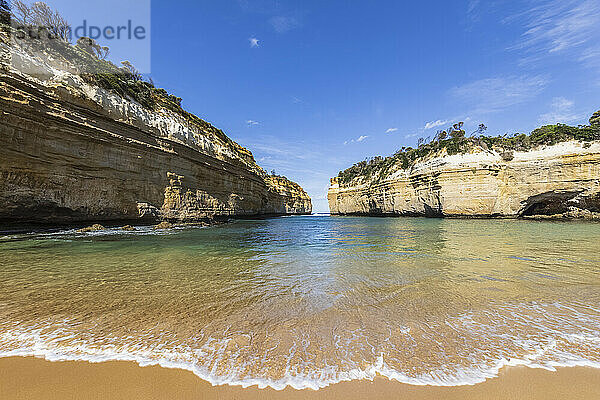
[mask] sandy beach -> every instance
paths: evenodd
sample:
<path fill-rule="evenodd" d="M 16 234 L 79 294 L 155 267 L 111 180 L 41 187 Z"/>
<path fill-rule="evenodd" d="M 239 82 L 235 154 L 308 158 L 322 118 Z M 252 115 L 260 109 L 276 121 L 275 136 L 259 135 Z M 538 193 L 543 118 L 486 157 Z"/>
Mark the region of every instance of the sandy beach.
<path fill-rule="evenodd" d="M 0 0 L 0 353 L 0 400 L 211 400 L 384 400 L 495 400 L 600 400 L 600 83 L 600 0 L 446 1 L 329 1 L 275 0 L 201 1 L 130 0 L 104 1 Z"/>
<path fill-rule="evenodd" d="M 114 399 L 206 399 L 358 399 L 476 399 L 544 399 L 596 399 L 600 394 L 600 370 L 589 368 L 564 368 L 554 372 L 523 367 L 512 367 L 502 370 L 499 377 L 474 386 L 440 387 L 407 385 L 381 378 L 374 381 L 357 381 L 340 383 L 317 391 L 287 389 L 280 391 L 269 389 L 246 388 L 226 386 L 213 386 L 187 371 L 163 368 L 157 366 L 141 367 L 132 362 L 108 362 L 95 364 L 84 362 L 52 362 L 31 357 L 11 357 L 0 359 L 0 398 L 6 400 L 29 399 L 103 399 L 107 400 Z"/>

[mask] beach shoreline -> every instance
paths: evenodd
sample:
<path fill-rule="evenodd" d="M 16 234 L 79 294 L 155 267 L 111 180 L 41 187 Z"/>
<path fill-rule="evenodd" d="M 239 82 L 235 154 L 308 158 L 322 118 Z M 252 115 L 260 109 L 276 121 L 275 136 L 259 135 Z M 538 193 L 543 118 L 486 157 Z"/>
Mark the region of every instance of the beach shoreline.
<path fill-rule="evenodd" d="M 560 368 L 555 371 L 522 367 L 506 367 L 501 370 L 498 377 L 490 379 L 481 384 L 449 387 L 410 385 L 378 377 L 373 381 L 355 381 L 338 383 L 319 390 L 306 389 L 300 390 L 289 388 L 279 391 L 271 389 L 245 388 L 237 386 L 214 386 L 188 371 L 157 366 L 141 367 L 134 362 L 124 361 L 110 361 L 99 363 L 91 363 L 83 361 L 65 361 L 53 362 L 33 357 L 8 357 L 0 359 L 0 398 L 7 400 L 34 399 L 157 399 L 313 399 L 317 400 L 350 399 L 378 399 L 407 398 L 419 400 L 446 399 L 594 399 L 600 394 L 600 369 L 585 367 Z"/>

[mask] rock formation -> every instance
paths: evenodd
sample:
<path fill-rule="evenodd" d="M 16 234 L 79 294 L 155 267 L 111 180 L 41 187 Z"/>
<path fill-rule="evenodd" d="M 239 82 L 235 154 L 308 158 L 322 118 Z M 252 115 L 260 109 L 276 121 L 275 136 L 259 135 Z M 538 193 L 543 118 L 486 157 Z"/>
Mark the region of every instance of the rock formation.
<path fill-rule="evenodd" d="M 53 57 L 44 57 L 12 44 L 5 38 L 0 42 L 1 52 L 11 60 L 2 64 L 0 75 L 0 221 L 18 222 L 22 221 L 56 223 L 121 220 L 144 221 L 198 221 L 206 218 L 311 213 L 311 200 L 300 186 L 282 177 L 273 178 L 257 165 L 251 152 L 229 139 L 218 129 L 194 116 L 179 114 L 165 107 L 150 109 L 131 99 L 89 83 L 64 62 L 60 63 Z"/>
<path fill-rule="evenodd" d="M 545 216 L 572 218 L 597 218 L 600 214 L 600 141 L 581 142 L 572 140 L 522 151 L 507 151 L 476 146 L 464 153 L 449 155 L 444 151 L 418 160 L 407 168 L 397 165 L 393 166 L 390 173 L 380 180 L 376 172 L 370 176 L 360 176 L 343 183 L 339 177 L 332 178 L 328 196 L 331 214 L 440 216 L 453 217 L 520 217 Z"/>

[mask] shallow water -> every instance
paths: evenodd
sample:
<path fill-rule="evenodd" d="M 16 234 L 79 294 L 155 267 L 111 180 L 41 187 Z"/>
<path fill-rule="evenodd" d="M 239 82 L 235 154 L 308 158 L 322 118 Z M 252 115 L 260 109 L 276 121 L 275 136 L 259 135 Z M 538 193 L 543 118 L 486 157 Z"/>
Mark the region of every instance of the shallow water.
<path fill-rule="evenodd" d="M 212 383 L 269 386 L 279 389 L 286 386 L 319 388 L 341 380 L 370 379 L 379 374 L 411 384 L 454 385 L 476 383 L 495 375 L 501 366 L 521 364 L 551 369 L 556 366 L 587 365 L 600 368 L 600 224 L 493 220 L 454 220 L 407 218 L 369 218 L 304 216 L 252 221 L 239 221 L 222 226 L 157 232 L 147 229 L 134 233 L 114 231 L 81 235 L 73 231 L 44 234 L 16 234 L 0 237 L 0 356 L 35 355 L 50 359 L 125 360 L 188 369 Z"/>

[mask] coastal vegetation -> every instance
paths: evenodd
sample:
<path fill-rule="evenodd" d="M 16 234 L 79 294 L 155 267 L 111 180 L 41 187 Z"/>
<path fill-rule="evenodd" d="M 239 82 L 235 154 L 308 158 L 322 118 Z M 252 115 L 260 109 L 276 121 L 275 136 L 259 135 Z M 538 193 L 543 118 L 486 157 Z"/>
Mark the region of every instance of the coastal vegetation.
<path fill-rule="evenodd" d="M 281 176 L 271 176 L 255 162 L 251 152 L 231 140 L 220 130 L 185 110 L 181 99 L 156 86 L 148 75 L 142 74 L 130 61 L 112 62 L 107 59 L 111 50 L 89 37 L 71 38 L 71 32 L 45 25 L 55 23 L 70 28 L 67 22 L 41 3 L 27 4 L 14 0 L 9 9 L 2 3 L 4 25 L 0 25 L 1 74 L 3 79 L 0 100 L 4 114 L 0 126 L 9 134 L 0 136 L 3 151 L 0 160 L 0 172 L 4 173 L 0 183 L 0 220 L 67 224 L 112 221 L 138 221 L 144 224 L 165 221 L 173 223 L 196 223 L 245 215 L 286 215 L 311 213 L 311 199 L 300 186 Z M 36 159 L 31 161 L 28 146 L 35 147 Z"/>
<path fill-rule="evenodd" d="M 251 152 L 230 139 L 224 132 L 183 108 L 181 98 L 169 93 L 164 89 L 155 86 L 151 78 L 145 79 L 132 63 L 126 60 L 119 66 L 106 59 L 110 51 L 108 47 L 99 45 L 93 38 L 81 37 L 71 44 L 70 24 L 60 14 L 42 2 L 35 2 L 31 6 L 19 0 L 12 1 L 10 6 L 3 0 L 0 4 L 2 43 L 12 41 L 25 50 L 37 54 L 41 54 L 57 63 L 67 67 L 89 84 L 102 88 L 122 97 L 136 102 L 150 110 L 167 109 L 181 116 L 189 123 L 219 138 L 246 157 L 252 157 Z"/>
<path fill-rule="evenodd" d="M 445 130 L 438 131 L 432 140 L 419 138 L 417 148 L 409 147 L 403 147 L 391 156 L 385 157 L 378 156 L 357 163 L 338 174 L 338 182 L 345 185 L 358 178 L 370 181 L 377 182 L 387 177 L 396 166 L 402 169 L 408 169 L 418 161 L 443 152 L 449 155 L 462 154 L 467 153 L 475 148 L 479 148 L 485 151 L 491 150 L 500 153 L 505 161 L 511 161 L 514 151 L 527 151 L 542 145 L 552 145 L 566 141 L 573 140 L 584 142 L 589 142 L 600 139 L 600 110 L 590 118 L 590 125 L 571 126 L 563 124 L 546 125 L 533 130 L 530 134 L 516 133 L 512 135 L 494 136 L 484 135 L 487 128 L 483 123 L 471 135 L 467 136 L 462 122 L 457 123 Z"/>

